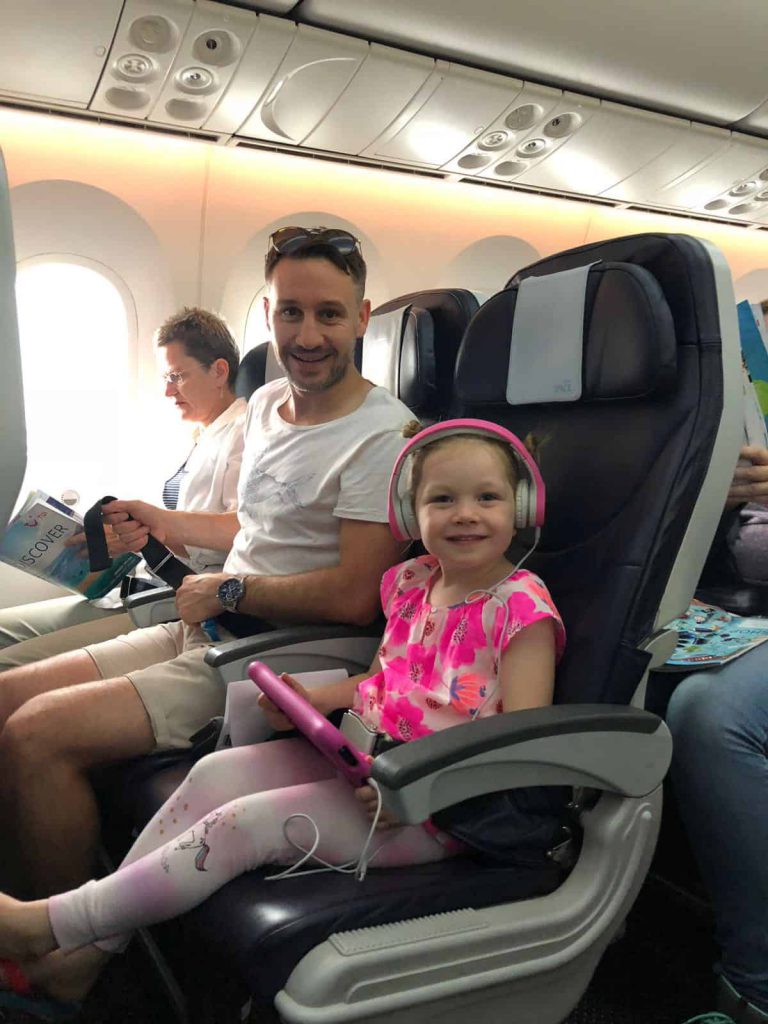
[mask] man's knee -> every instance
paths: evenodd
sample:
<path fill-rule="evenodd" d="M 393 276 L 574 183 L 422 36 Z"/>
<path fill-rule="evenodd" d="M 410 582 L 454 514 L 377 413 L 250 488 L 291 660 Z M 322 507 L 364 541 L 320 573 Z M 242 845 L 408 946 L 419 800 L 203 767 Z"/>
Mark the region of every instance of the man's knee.
<path fill-rule="evenodd" d="M 700 758 L 731 749 L 738 738 L 751 734 L 755 727 L 755 709 L 748 687 L 730 685 L 728 678 L 722 678 L 723 669 L 716 673 L 697 673 L 684 680 L 672 695 L 667 712 L 667 720 L 675 745 L 677 754 L 682 756 L 688 748 Z"/>
<path fill-rule="evenodd" d="M 43 766 L 48 760 L 57 758 L 73 746 L 73 724 L 57 692 L 49 692 L 32 697 L 9 717 L 0 734 L 0 757 L 6 766 L 29 764 Z"/>

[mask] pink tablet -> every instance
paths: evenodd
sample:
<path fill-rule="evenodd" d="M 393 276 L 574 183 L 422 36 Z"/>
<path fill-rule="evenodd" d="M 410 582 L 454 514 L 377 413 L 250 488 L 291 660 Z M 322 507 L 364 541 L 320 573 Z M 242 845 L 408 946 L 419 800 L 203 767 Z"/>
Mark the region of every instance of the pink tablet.
<path fill-rule="evenodd" d="M 286 716 L 303 735 L 356 787 L 365 784 L 370 774 L 370 764 L 366 756 L 351 745 L 349 740 L 316 709 L 261 661 L 253 661 L 248 668 L 248 674 L 253 681 Z"/>

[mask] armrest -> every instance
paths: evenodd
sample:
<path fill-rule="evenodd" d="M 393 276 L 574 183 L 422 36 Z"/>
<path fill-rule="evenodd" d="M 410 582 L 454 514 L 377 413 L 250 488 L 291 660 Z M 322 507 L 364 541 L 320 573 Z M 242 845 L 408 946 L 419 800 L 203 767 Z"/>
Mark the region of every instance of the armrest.
<path fill-rule="evenodd" d="M 378 648 L 380 640 L 380 626 L 369 627 L 317 625 L 307 626 L 296 625 L 217 645 L 209 649 L 205 657 L 206 664 L 218 669 L 226 683 L 245 678 L 247 665 L 256 658 L 267 660 L 275 672 L 296 672 L 339 667 L 345 667 L 350 674 L 357 674 L 368 669 Z"/>
<path fill-rule="evenodd" d="M 151 590 L 144 591 L 128 596 L 123 603 L 126 610 L 137 627 L 141 628 L 169 621 L 177 620 L 179 616 L 175 601 L 175 591 L 170 587 L 158 587 Z"/>
<path fill-rule="evenodd" d="M 552 706 L 498 715 L 445 730 L 395 748 L 380 755 L 373 763 L 372 776 L 381 786 L 385 806 L 403 822 L 417 823 L 443 808 L 481 794 L 532 785 L 566 785 L 591 787 L 633 797 L 645 796 L 659 786 L 671 761 L 672 743 L 668 728 L 657 716 L 637 708 L 615 705 L 583 705 Z"/>

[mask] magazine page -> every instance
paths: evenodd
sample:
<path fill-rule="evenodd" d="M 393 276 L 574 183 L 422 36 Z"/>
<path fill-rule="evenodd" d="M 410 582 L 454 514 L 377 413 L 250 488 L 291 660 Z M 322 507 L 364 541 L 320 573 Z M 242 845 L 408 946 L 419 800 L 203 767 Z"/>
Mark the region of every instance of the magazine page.
<path fill-rule="evenodd" d="M 11 521 L 0 542 L 0 560 L 30 574 L 71 590 L 89 599 L 102 598 L 140 561 L 139 556 L 132 554 L 121 555 L 114 559 L 111 567 L 101 572 L 91 572 L 85 546 L 71 543 L 73 537 L 82 531 L 82 518 L 73 511 L 41 491 L 32 491 Z"/>
<path fill-rule="evenodd" d="M 768 639 L 768 618 L 745 618 L 705 603 L 694 600 L 684 616 L 669 623 L 669 628 L 677 630 L 678 644 L 672 656 L 663 668 L 667 670 L 690 670 L 719 666 L 743 654 Z"/>
<path fill-rule="evenodd" d="M 756 421 L 753 401 L 750 395 L 750 408 L 746 409 L 745 426 L 747 437 L 747 443 L 765 445 L 766 420 L 768 416 L 768 349 L 765 324 L 759 304 L 754 306 L 745 300 L 738 304 L 737 308 L 742 359 L 753 385 L 755 400 L 759 410 Z"/>

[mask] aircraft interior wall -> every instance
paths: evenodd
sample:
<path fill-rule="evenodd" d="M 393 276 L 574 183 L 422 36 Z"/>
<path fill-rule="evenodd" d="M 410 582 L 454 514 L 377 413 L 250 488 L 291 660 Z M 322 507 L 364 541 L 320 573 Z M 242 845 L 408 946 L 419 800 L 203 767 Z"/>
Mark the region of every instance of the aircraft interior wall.
<path fill-rule="evenodd" d="M 492 294 L 518 269 L 542 256 L 598 239 L 645 231 L 684 232 L 709 239 L 725 253 L 735 281 L 737 299 L 756 301 L 768 295 L 768 247 L 762 232 L 703 221 L 619 209 L 595 203 L 572 201 L 272 152 L 219 146 L 194 140 L 0 108 L 0 140 L 8 171 L 19 267 L 50 260 L 80 262 L 104 273 L 117 287 L 126 305 L 130 352 L 124 387 L 137 414 L 111 417 L 120 422 L 94 423 L 94 435 L 112 446 L 113 493 L 158 500 L 160 483 L 174 471 L 186 453 L 188 433 L 163 397 L 153 351 L 152 332 L 159 322 L 182 305 L 200 304 L 223 313 L 244 350 L 267 338 L 261 304 L 263 258 L 269 233 L 282 223 L 341 224 L 360 237 L 369 268 L 369 295 L 375 305 L 404 292 L 436 286 L 461 286 Z M 50 588 L 0 565 L 0 606 L 49 595 Z M 47 487 L 46 480 L 35 477 L 34 454 L 26 486 Z"/>

